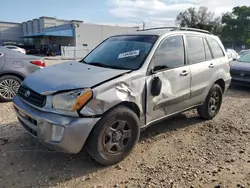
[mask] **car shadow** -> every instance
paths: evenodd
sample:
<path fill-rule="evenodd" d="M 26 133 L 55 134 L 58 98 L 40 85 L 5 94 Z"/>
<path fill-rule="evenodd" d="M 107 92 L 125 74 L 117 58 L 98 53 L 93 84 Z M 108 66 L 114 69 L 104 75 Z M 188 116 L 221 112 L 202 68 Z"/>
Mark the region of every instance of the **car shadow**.
<path fill-rule="evenodd" d="M 231 85 L 228 91 L 227 93 L 226 91 L 226 96 L 232 97 L 235 98 L 249 98 L 250 94 L 250 87 L 243 86 L 237 85 Z"/>
<path fill-rule="evenodd" d="M 64 182 L 77 179 L 77 181 L 87 181 L 92 178 L 92 174 L 105 168 L 113 168 L 111 167 L 106 167 L 98 164 L 89 157 L 84 149 L 80 154 L 72 155 L 61 153 L 51 150 L 26 133 L 24 129 L 20 128 L 18 132 L 12 135 L 5 132 L 8 131 L 8 127 L 19 126 L 19 125 L 16 121 L 15 123 L 6 125 L 0 125 L 0 152 L 1 159 L 0 166 L 1 171 L 0 176 L 2 187 L 37 187 L 42 186 L 46 187 L 50 186 L 54 186 Z M 186 127 L 196 125 L 202 121 L 195 113 L 191 113 L 191 115 L 182 114 L 153 125 L 147 128 L 141 135 L 140 142 L 144 141 L 148 139 L 152 139 L 158 135 L 163 133 L 170 132 L 177 129 L 181 129 Z M 4 130 L 1 128 L 4 127 Z"/>

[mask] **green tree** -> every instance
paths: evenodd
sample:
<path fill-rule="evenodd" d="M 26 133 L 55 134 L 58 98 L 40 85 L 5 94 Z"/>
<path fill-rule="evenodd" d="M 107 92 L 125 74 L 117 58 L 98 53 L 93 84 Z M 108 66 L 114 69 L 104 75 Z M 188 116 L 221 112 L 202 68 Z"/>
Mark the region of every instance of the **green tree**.
<path fill-rule="evenodd" d="M 244 45 L 248 43 L 248 39 L 250 38 L 250 7 L 246 6 L 243 6 L 239 7 L 239 6 L 233 8 L 232 12 L 228 12 L 223 14 L 222 19 L 223 28 L 222 31 L 222 37 L 224 41 L 231 41 L 233 46 L 236 42 L 239 42 Z"/>
<path fill-rule="evenodd" d="M 215 17 L 214 13 L 207 8 L 207 7 L 202 6 L 198 8 L 198 10 L 194 7 L 192 7 L 178 14 L 176 20 L 179 21 L 180 21 L 180 26 L 182 27 L 186 27 L 202 29 L 207 30 L 215 34 L 219 35 L 221 32 L 222 28 L 221 24 L 220 17 Z"/>

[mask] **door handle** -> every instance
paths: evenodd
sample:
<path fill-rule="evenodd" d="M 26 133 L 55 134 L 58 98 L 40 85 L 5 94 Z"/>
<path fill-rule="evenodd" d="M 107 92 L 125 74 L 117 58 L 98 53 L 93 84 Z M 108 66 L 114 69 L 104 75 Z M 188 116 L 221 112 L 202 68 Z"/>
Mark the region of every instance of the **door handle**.
<path fill-rule="evenodd" d="M 214 68 L 215 66 L 212 62 L 209 66 L 209 68 Z"/>
<path fill-rule="evenodd" d="M 180 75 L 181 76 L 186 76 L 190 73 L 189 72 L 188 73 L 185 69 Z"/>

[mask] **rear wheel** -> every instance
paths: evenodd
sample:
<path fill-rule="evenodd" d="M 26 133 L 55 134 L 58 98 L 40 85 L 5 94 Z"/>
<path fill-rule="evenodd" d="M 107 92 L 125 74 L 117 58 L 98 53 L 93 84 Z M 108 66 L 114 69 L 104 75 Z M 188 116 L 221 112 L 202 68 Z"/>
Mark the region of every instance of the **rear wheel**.
<path fill-rule="evenodd" d="M 222 102 L 223 93 L 221 88 L 218 84 L 214 84 L 210 90 L 208 95 L 205 101 L 202 106 L 201 106 L 197 108 L 198 114 L 199 114 L 201 118 L 209 120 L 213 119 L 218 113 L 220 109 Z"/>
<path fill-rule="evenodd" d="M 105 165 L 112 165 L 117 163 L 121 161 L 128 156 L 138 141 L 140 133 L 139 122 L 137 115 L 131 110 L 123 106 L 119 106 L 107 114 L 98 122 L 89 136 L 87 144 L 87 148 L 90 155 L 99 163 Z"/>
<path fill-rule="evenodd" d="M 9 75 L 5 75 L 7 76 L 0 77 L 0 101 L 7 102 L 12 101 L 13 98 L 17 93 L 22 81 L 21 79 L 15 76 Z"/>

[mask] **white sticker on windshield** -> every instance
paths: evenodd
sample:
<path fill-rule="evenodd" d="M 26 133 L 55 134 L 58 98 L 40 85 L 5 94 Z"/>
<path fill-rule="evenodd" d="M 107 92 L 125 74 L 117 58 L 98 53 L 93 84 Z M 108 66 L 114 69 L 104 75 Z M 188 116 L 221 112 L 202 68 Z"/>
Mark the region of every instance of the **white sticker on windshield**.
<path fill-rule="evenodd" d="M 140 52 L 140 50 L 135 50 L 133 51 L 127 52 L 119 54 L 118 59 L 125 58 L 129 57 L 138 56 Z"/>

